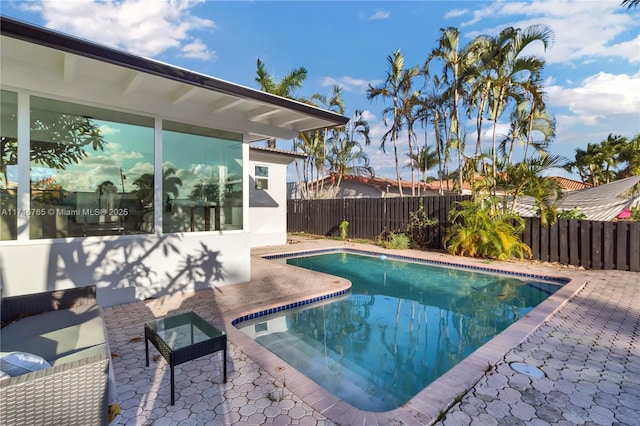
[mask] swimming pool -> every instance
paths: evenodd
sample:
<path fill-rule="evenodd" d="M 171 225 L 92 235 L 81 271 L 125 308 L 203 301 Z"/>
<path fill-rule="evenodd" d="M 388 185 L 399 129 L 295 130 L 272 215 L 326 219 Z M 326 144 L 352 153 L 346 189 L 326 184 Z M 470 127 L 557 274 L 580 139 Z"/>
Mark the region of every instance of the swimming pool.
<path fill-rule="evenodd" d="M 383 258 L 363 253 L 339 251 L 300 257 L 278 256 L 290 264 L 343 277 L 352 281 L 353 285 L 349 294 L 314 302 L 289 305 L 271 311 L 277 313 L 261 312 L 238 319 L 235 323 L 238 328 L 336 396 L 357 408 L 368 411 L 387 411 L 402 405 L 433 381 L 504 329 L 527 313 L 561 286 L 562 282 L 549 280 L 544 277 L 487 274 L 488 268 L 464 269 L 440 266 L 408 259 Z"/>

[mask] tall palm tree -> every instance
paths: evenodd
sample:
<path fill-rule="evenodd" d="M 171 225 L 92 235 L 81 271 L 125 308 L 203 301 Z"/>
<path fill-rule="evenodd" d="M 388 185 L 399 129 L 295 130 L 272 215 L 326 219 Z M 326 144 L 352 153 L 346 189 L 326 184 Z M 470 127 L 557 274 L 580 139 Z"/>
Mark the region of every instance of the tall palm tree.
<path fill-rule="evenodd" d="M 443 81 L 450 83 L 451 115 L 450 117 L 451 125 L 449 129 L 450 135 L 446 140 L 455 142 L 458 153 L 458 181 L 460 190 L 463 184 L 464 144 L 460 129 L 459 105 L 462 92 L 462 70 L 466 68 L 465 59 L 466 53 L 464 49 L 460 47 L 460 40 L 459 29 L 452 27 L 445 29 L 440 29 L 441 33 L 441 37 L 438 41 L 438 47 L 432 50 L 424 67 L 428 70 L 429 64 L 432 60 L 437 59 L 442 63 L 443 69 Z"/>
<path fill-rule="evenodd" d="M 490 77 L 492 69 L 491 66 L 491 58 L 485 53 L 492 48 L 492 41 L 491 37 L 484 35 L 480 35 L 471 41 L 467 47 L 468 51 L 472 53 L 475 58 L 468 66 L 465 77 L 469 83 L 469 91 L 465 100 L 467 105 L 467 115 L 470 119 L 474 109 L 476 113 L 476 144 L 474 156 L 476 158 L 475 163 L 482 155 L 482 131 L 484 118 L 488 111 L 488 103 L 491 84 Z"/>
<path fill-rule="evenodd" d="M 296 160 L 296 167 L 298 174 L 299 181 L 302 187 L 303 196 L 307 199 L 316 197 L 318 190 L 318 186 L 314 185 L 314 194 L 311 198 L 310 188 L 314 179 L 314 173 L 315 166 L 318 162 L 317 158 L 322 148 L 323 134 L 320 130 L 311 131 L 302 133 L 294 139 L 293 146 L 294 151 L 299 151 L 306 155 L 303 164 L 303 171 L 300 173 L 298 162 Z"/>
<path fill-rule="evenodd" d="M 323 108 L 337 113 L 343 115 L 345 110 L 345 106 L 341 96 L 342 88 L 337 85 L 333 85 L 328 95 L 314 94 L 311 98 L 311 103 L 312 103 Z M 326 168 L 327 154 L 327 141 L 330 132 L 334 135 L 338 133 L 339 129 L 335 128 L 332 129 L 326 128 L 321 131 L 322 139 L 322 148 L 316 154 L 316 160 L 315 165 L 318 177 L 320 180 L 320 192 L 322 192 L 324 188 L 324 180 Z"/>
<path fill-rule="evenodd" d="M 523 90 L 522 85 L 539 75 L 540 71 L 544 65 L 544 61 L 536 56 L 524 56 L 523 51 L 534 42 L 542 42 L 544 48 L 546 49 L 553 39 L 553 32 L 549 27 L 542 25 L 534 25 L 523 29 L 509 27 L 503 30 L 493 39 L 492 48 L 485 53 L 490 58 L 492 70 L 490 81 L 490 118 L 493 122 L 492 145 L 492 155 L 494 182 L 497 172 L 497 153 L 496 144 L 498 120 L 507 107 L 511 100 L 519 101 L 523 96 Z"/>
<path fill-rule="evenodd" d="M 623 0 L 621 4 L 621 6 L 627 6 L 628 9 L 637 7 L 640 3 L 640 0 Z"/>
<path fill-rule="evenodd" d="M 402 129 L 406 115 L 405 113 L 406 109 L 405 100 L 411 86 L 411 79 L 419 74 L 419 69 L 415 67 L 408 69 L 404 69 L 404 57 L 399 49 L 387 57 L 388 70 L 386 79 L 383 85 L 376 87 L 369 85 L 367 92 L 367 97 L 370 101 L 379 98 L 391 101 L 391 105 L 383 110 L 383 121 L 386 126 L 391 118 L 390 128 L 383 136 L 381 146 L 384 152 L 386 152 L 385 147 L 386 143 L 390 138 L 393 144 L 396 174 L 400 197 L 404 195 L 402 190 L 397 143 L 399 134 Z"/>
<path fill-rule="evenodd" d="M 531 110 L 529 100 L 523 100 L 514 106 L 511 116 L 511 126 L 509 135 L 503 139 L 499 146 L 499 150 L 502 156 L 506 158 L 506 165 L 509 166 L 512 162 L 515 145 L 518 144 L 525 147 L 522 160 L 528 159 L 529 148 L 533 148 L 539 155 L 546 155 L 548 147 L 555 135 L 555 121 L 546 109 L 539 109 Z M 533 140 L 533 133 L 543 136 L 537 140 Z"/>
<path fill-rule="evenodd" d="M 276 81 L 274 76 L 268 73 L 264 64 L 259 57 L 257 60 L 257 69 L 255 81 L 260 84 L 260 90 L 272 94 L 287 98 L 294 99 L 305 102 L 305 98 L 296 98 L 294 95 L 295 91 L 301 87 L 307 76 L 307 71 L 303 66 L 292 70 L 285 74 L 279 82 Z M 276 147 L 276 139 L 271 137 L 268 141 L 268 145 L 271 149 Z"/>
<path fill-rule="evenodd" d="M 414 89 L 413 81 L 420 73 L 420 69 L 415 66 L 403 71 L 401 78 L 401 113 L 403 117 L 404 124 L 406 124 L 407 138 L 409 157 L 409 161 L 412 196 L 415 196 L 415 173 L 416 165 L 413 160 L 414 156 L 414 142 L 417 143 L 416 134 L 414 130 L 414 125 L 420 118 L 419 114 L 421 101 L 421 95 L 420 91 Z"/>
<path fill-rule="evenodd" d="M 449 160 L 449 145 L 444 137 L 448 132 L 448 128 L 447 121 L 449 100 L 444 92 L 444 84 L 438 75 L 429 76 L 428 68 L 425 67 L 424 72 L 426 77 L 426 84 L 430 84 L 432 89 L 422 97 L 422 106 L 419 112 L 420 116 L 424 122 L 425 127 L 428 125 L 429 117 L 431 118 L 435 136 L 435 149 L 438 161 L 438 170 L 439 192 L 440 196 L 444 193 L 443 182 Z"/>

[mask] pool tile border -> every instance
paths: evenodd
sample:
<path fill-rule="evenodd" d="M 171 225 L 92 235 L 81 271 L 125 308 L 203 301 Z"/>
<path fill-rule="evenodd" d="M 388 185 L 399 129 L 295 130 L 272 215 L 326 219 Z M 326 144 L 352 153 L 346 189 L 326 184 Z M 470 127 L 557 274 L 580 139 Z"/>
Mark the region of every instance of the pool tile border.
<path fill-rule="evenodd" d="M 231 323 L 234 327 L 243 322 L 269 315 L 303 306 L 325 300 L 331 298 L 341 296 L 347 294 L 350 290 L 346 289 L 340 291 L 304 300 L 283 305 L 275 308 L 271 308 L 245 315 L 235 319 Z"/>
<path fill-rule="evenodd" d="M 419 263 L 430 264 L 437 266 L 444 266 L 499 274 L 538 279 L 546 281 L 551 281 L 560 284 L 566 284 L 571 280 L 564 277 L 557 277 L 511 271 L 474 265 L 468 265 L 451 262 L 428 259 L 422 259 L 414 257 L 394 254 L 384 254 L 379 252 L 349 248 L 339 248 L 334 248 L 311 250 L 305 250 L 297 252 L 283 253 L 261 256 L 266 259 L 277 259 L 329 253 L 336 252 L 340 252 L 360 254 L 375 256 L 383 255 L 390 259 L 401 260 Z"/>

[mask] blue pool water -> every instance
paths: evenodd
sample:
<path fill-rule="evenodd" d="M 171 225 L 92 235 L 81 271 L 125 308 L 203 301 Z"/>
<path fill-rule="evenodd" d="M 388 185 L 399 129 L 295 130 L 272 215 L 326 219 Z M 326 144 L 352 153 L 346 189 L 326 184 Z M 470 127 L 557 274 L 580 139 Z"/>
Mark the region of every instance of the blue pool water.
<path fill-rule="evenodd" d="M 561 286 L 557 283 L 523 277 L 499 275 L 397 260 L 383 257 L 340 252 L 286 259 L 285 263 L 346 278 L 353 283 L 348 294 L 269 315 L 240 322 L 235 326 L 329 391 L 357 408 L 369 411 L 388 411 L 405 403 L 441 375 L 503 330 L 526 314 Z"/>

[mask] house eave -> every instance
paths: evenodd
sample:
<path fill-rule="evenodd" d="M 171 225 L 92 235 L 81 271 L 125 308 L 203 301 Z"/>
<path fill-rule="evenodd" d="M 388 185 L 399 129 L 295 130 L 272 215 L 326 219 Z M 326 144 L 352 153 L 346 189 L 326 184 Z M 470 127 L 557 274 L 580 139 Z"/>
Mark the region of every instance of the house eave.
<path fill-rule="evenodd" d="M 197 101 L 201 102 L 203 108 L 210 109 L 209 114 L 224 114 L 237 118 L 237 123 L 247 123 L 243 128 L 249 142 L 271 137 L 290 139 L 305 131 L 342 125 L 348 122 L 348 118 L 323 109 L 195 72 L 58 32 L 6 17 L 0 15 L 0 30 L 3 38 L 18 40 L 39 46 L 43 49 L 52 49 L 61 53 L 62 61 L 74 62 L 76 58 L 86 61 L 91 59 L 93 69 L 98 71 L 102 64 L 108 64 L 128 71 L 127 80 L 127 90 L 138 85 L 140 81 L 147 82 L 155 78 L 173 82 L 175 87 L 167 102 L 174 104 Z M 3 48 L 2 61 L 21 61 L 20 53 L 21 49 L 16 48 L 5 54 Z M 74 78 L 72 66 L 69 72 L 66 68 L 62 73 L 65 79 Z M 159 84 L 151 82 L 149 86 Z"/>

